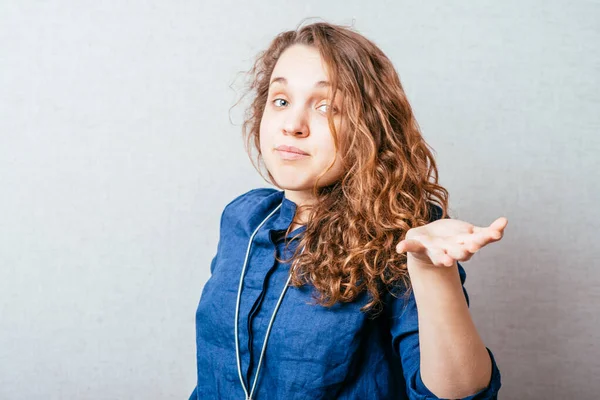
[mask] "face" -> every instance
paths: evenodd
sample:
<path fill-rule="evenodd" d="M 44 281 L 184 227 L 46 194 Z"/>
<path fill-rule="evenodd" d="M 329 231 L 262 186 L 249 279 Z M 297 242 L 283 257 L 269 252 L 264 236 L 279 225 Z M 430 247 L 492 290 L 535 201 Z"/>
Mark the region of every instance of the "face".
<path fill-rule="evenodd" d="M 260 127 L 260 145 L 265 164 L 278 186 L 284 190 L 286 197 L 298 205 L 310 203 L 312 199 L 312 188 L 318 176 L 335 160 L 333 167 L 319 180 L 319 187 L 330 185 L 340 179 L 343 173 L 341 155 L 335 151 L 334 140 L 329 127 L 326 113 L 329 107 L 340 110 L 341 98 L 338 92 L 335 104 L 331 102 L 331 91 L 324 63 L 317 49 L 303 45 L 294 45 L 285 50 L 281 55 L 272 73 L 267 101 Z M 341 117 L 338 111 L 334 116 L 334 123 L 339 137 Z M 278 146 L 290 146 L 306 154 L 300 155 L 286 151 Z"/>

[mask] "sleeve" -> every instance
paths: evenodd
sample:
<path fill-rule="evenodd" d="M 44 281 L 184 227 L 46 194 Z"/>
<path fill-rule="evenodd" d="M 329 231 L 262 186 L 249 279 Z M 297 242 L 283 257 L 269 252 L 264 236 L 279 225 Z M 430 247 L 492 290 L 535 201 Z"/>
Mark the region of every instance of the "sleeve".
<path fill-rule="evenodd" d="M 224 224 L 231 224 L 230 217 L 230 210 L 245 197 L 252 193 L 253 193 L 257 190 L 252 190 L 236 197 L 228 203 L 226 204 L 221 213 L 219 224 L 218 239 L 216 252 L 213 257 L 210 264 L 210 277 L 215 273 L 215 269 L 218 263 L 219 257 L 221 253 L 221 249 L 224 237 L 226 237 L 227 233 L 224 229 Z M 190 395 L 189 400 L 198 400 L 198 385 L 197 383 Z"/>
<path fill-rule="evenodd" d="M 219 228 L 219 238 L 218 240 L 216 253 L 212 259 L 211 261 L 210 268 L 210 274 L 213 275 L 214 271 L 217 261 L 217 257 L 219 256 L 221 248 L 222 238 L 223 232 L 224 234 L 223 227 L 223 223 L 226 210 L 229 205 L 227 205 L 223 210 L 221 214 Z"/>
<path fill-rule="evenodd" d="M 401 360 L 408 398 L 412 400 L 422 400 L 439 399 L 423 383 L 420 373 L 420 356 L 417 306 L 412 290 L 409 297 L 398 296 L 398 298 L 390 296 L 391 300 L 390 322 L 393 351 Z M 488 347 L 488 350 L 492 364 L 492 371 L 490 383 L 486 388 L 463 399 L 468 400 L 478 400 L 497 399 L 497 394 L 501 385 L 501 376 L 493 354 Z M 466 278 L 466 274 L 463 267 L 458 263 L 460 277 L 463 284 Z M 463 285 L 463 290 L 468 305 L 468 295 Z"/>

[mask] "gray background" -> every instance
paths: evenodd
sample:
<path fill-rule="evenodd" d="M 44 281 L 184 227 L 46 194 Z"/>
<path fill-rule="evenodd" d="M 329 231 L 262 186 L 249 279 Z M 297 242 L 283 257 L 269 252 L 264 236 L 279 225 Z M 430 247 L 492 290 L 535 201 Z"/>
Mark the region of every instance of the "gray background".
<path fill-rule="evenodd" d="M 503 240 L 487 247 L 465 264 L 472 313 L 486 345 L 494 351 L 502 373 L 501 399 L 595 399 L 600 373 L 600 281 L 598 239 L 600 228 L 599 118 L 600 4 L 592 1 L 437 1 L 421 2 L 305 1 L 299 2 L 105 1 L 5 1 L 0 2 L 0 313 L 0 399 L 187 399 L 195 384 L 195 309 L 216 248 L 220 213 L 227 202 L 251 188 L 270 186 L 259 177 L 245 155 L 240 134 L 241 108 L 228 112 L 240 93 L 240 72 L 248 68 L 251 59 L 280 31 L 294 28 L 304 17 L 320 17 L 332 23 L 352 24 L 384 50 L 395 63 L 426 139 L 436 150 L 442 184 L 449 188 L 452 216 L 485 226 L 501 215 L 510 220 Z"/>

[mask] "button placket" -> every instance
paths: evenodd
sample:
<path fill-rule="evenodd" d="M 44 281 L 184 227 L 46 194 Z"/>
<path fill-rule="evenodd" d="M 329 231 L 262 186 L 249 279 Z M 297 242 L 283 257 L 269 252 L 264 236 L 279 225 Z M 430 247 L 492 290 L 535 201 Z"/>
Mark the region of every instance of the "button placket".
<path fill-rule="evenodd" d="M 270 238 L 270 233 L 269 224 L 265 224 L 256 234 L 250 253 L 245 275 L 241 301 L 240 306 L 242 309 L 244 304 L 252 304 L 246 315 L 246 327 L 245 332 L 240 329 L 240 333 L 244 333 L 247 335 L 246 348 L 241 351 L 247 350 L 247 365 L 244 376 L 247 387 L 251 387 L 251 375 L 255 361 L 253 355 L 253 342 L 254 336 L 252 328 L 252 323 L 265 298 L 269 279 L 275 269 L 277 263 L 274 256 L 276 250 L 275 246 Z M 253 300 L 249 294 L 257 293 Z M 265 270 L 264 266 L 271 264 L 269 268 Z M 243 362 L 244 360 L 242 357 L 242 370 L 244 370 Z M 262 339 L 260 339 L 259 346 L 262 344 Z M 245 314 L 240 313 L 240 318 Z M 267 260 L 271 259 L 272 263 Z"/>
<path fill-rule="evenodd" d="M 248 340 L 249 358 L 249 362 L 248 367 L 246 373 L 246 380 L 250 386 L 250 381 L 251 373 L 254 367 L 253 344 L 254 334 L 252 328 L 252 324 L 258 312 L 259 311 L 266 296 L 266 292 L 268 289 L 268 284 L 269 280 L 275 269 L 278 263 L 274 260 L 273 264 L 266 273 L 263 282 L 263 286 L 261 291 L 258 297 L 255 301 L 249 313 L 247 318 Z M 262 343 L 261 339 L 258 343 Z"/>

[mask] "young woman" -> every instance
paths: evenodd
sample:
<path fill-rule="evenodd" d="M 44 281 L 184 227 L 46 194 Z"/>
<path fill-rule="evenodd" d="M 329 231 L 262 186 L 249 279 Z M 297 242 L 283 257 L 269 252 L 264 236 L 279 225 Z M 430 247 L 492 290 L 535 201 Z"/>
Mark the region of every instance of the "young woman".
<path fill-rule="evenodd" d="M 218 247 L 210 267 L 211 275 L 203 289 L 196 316 L 198 381 L 190 399 L 425 399 L 446 398 L 495 399 L 500 387 L 500 374 L 491 351 L 484 345 L 469 314 L 464 270 L 460 264 L 489 243 L 500 240 L 508 220 L 500 217 L 487 228 L 448 218 L 448 191 L 439 185 L 436 163 L 419 129 L 393 65 L 375 44 L 350 28 L 326 23 L 316 23 L 277 35 L 267 50 L 260 54 L 250 73 L 253 98 L 243 129 L 248 151 L 257 150 L 257 163 L 266 166 L 267 180 L 279 189 L 257 188 L 234 198 L 222 211 Z"/>

